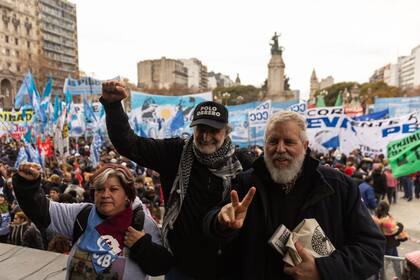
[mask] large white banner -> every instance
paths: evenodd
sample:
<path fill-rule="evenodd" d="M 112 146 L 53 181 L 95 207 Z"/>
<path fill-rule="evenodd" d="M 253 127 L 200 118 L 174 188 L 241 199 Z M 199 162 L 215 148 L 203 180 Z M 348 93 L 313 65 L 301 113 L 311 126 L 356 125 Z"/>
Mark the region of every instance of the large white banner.
<path fill-rule="evenodd" d="M 328 152 L 328 149 L 336 147 L 339 145 L 339 138 L 340 130 L 339 125 L 342 121 L 344 117 L 343 111 L 343 107 L 332 107 L 312 108 L 306 110 L 307 132 L 311 149 L 324 153 Z"/>
<path fill-rule="evenodd" d="M 395 140 L 402 138 L 420 129 L 419 116 L 420 118 L 420 111 L 419 111 L 397 118 L 393 118 L 373 121 L 353 121 L 350 119 L 343 120 L 343 122 L 340 126 L 340 146 L 342 151 L 346 154 L 357 148 L 361 150 L 362 154 L 371 155 L 377 155 L 382 154 L 386 155 L 386 147 L 389 142 Z"/>
<path fill-rule="evenodd" d="M 369 121 L 355 121 L 343 114 L 343 107 L 326 107 L 324 108 L 318 108 L 308 109 L 306 114 L 307 130 L 311 148 L 321 152 L 326 152 L 329 148 L 338 147 L 343 153 L 347 154 L 356 149 L 360 149 L 362 154 L 372 156 L 382 154 L 386 155 L 386 146 L 389 142 L 403 137 L 420 129 L 420 111 L 416 112 L 397 118 Z"/>

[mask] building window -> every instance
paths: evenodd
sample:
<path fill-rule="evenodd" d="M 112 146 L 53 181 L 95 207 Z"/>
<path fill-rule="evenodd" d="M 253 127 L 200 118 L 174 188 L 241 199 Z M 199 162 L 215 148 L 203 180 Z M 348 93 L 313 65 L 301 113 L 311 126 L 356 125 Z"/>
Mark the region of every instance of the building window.
<path fill-rule="evenodd" d="M 22 71 L 21 70 L 21 68 L 19 64 L 17 64 L 16 67 L 18 72 Z"/>
<path fill-rule="evenodd" d="M 19 57 L 20 54 L 18 50 L 16 50 L 15 53 L 16 57 Z"/>
<path fill-rule="evenodd" d="M 15 45 L 18 45 L 19 43 L 19 42 L 18 38 L 15 38 Z"/>
<path fill-rule="evenodd" d="M 6 55 L 9 56 L 10 56 L 10 49 L 6 49 Z"/>
<path fill-rule="evenodd" d="M 7 34 L 5 37 L 5 42 L 8 43 L 9 41 L 9 36 Z"/>
<path fill-rule="evenodd" d="M 27 41 L 27 48 L 30 48 L 31 45 L 30 41 Z"/>

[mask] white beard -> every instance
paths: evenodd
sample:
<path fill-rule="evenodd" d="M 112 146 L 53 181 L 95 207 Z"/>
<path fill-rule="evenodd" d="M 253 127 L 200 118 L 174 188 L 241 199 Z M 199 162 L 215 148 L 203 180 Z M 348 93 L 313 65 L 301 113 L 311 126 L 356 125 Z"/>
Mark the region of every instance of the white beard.
<path fill-rule="evenodd" d="M 275 166 L 272 159 L 267 158 L 267 156 L 264 156 L 264 161 L 273 181 L 278 184 L 286 184 L 292 182 L 296 177 L 300 171 L 302 167 L 304 159 L 305 159 L 305 153 L 303 153 L 300 155 L 295 159 L 291 161 L 291 163 L 290 167 L 284 168 L 279 169 L 277 166 Z"/>

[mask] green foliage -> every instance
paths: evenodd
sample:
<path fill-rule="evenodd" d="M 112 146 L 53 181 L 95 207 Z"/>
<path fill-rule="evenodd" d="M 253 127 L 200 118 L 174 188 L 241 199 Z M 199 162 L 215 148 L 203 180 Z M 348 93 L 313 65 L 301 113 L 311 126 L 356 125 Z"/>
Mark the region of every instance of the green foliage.
<path fill-rule="evenodd" d="M 380 82 L 369 83 L 365 83 L 360 86 L 361 91 L 360 95 L 362 100 L 365 100 L 367 104 L 373 104 L 374 102 L 374 98 L 377 97 L 387 98 L 388 97 L 399 97 L 403 96 L 403 91 L 398 87 L 389 86 L 384 82 L 380 81 Z"/>
<path fill-rule="evenodd" d="M 349 93 L 356 83 L 360 90 L 360 100 L 367 104 L 374 104 L 374 97 L 400 97 L 404 95 L 400 88 L 396 87 L 389 86 L 385 83 L 381 81 L 382 82 L 367 83 L 359 84 L 355 82 L 345 82 L 337 83 L 329 87 L 324 89 L 327 93 L 324 98 L 326 106 L 334 106 L 339 92 L 344 92 L 346 88 Z M 318 91 L 315 96 L 319 95 L 320 91 Z M 346 96 L 342 96 L 344 101 Z"/>
<path fill-rule="evenodd" d="M 259 96 L 260 89 L 255 87 L 251 85 L 237 85 L 230 87 L 218 87 L 213 90 L 213 94 L 218 100 L 223 100 L 223 104 L 231 105 L 235 105 L 244 103 L 251 102 L 258 100 Z M 226 92 L 230 94 L 229 98 L 223 97 L 223 93 L 227 93 Z M 240 95 L 243 99 L 239 98 Z"/>
<path fill-rule="evenodd" d="M 355 85 L 353 84 L 358 84 L 355 82 L 340 82 L 342 83 L 337 83 L 332 85 L 332 86 L 325 88 L 324 90 L 328 92 L 324 98 L 326 106 L 334 106 L 337 98 L 340 91 L 345 92 L 343 91 L 347 88 L 350 92 L 350 89 Z M 318 91 L 315 95 L 315 96 L 319 95 L 320 91 Z"/>

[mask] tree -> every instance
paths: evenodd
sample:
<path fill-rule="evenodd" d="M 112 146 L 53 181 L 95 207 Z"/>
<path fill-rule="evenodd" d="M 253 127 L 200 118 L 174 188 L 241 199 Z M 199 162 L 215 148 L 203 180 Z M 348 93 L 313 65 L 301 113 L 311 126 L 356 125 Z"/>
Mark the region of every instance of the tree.
<path fill-rule="evenodd" d="M 326 106 L 334 106 L 335 103 L 337 98 L 340 91 L 343 92 L 346 88 L 349 90 L 355 85 L 353 84 L 358 84 L 355 82 L 343 82 L 339 83 L 336 83 L 331 86 L 324 89 L 320 90 L 315 93 L 315 97 L 319 95 L 321 91 L 325 91 L 324 90 L 328 92 L 324 97 L 325 102 Z M 345 99 L 344 95 L 342 99 Z"/>
<path fill-rule="evenodd" d="M 225 104 L 230 105 L 235 105 L 241 103 L 253 102 L 254 101 L 258 100 L 258 95 L 260 91 L 260 88 L 257 88 L 251 85 L 235 85 L 237 86 L 227 87 L 218 87 L 213 90 L 213 96 L 220 100 L 223 100 Z M 223 93 L 228 93 L 230 94 L 226 101 L 224 100 Z M 240 98 L 237 97 L 242 96 L 241 102 L 237 102 Z"/>
<path fill-rule="evenodd" d="M 355 84 L 359 87 L 360 91 L 360 99 L 363 103 L 370 104 L 374 104 L 374 97 L 399 97 L 404 96 L 404 94 L 399 87 L 388 86 L 385 82 L 381 81 L 380 82 L 366 83 L 361 84 L 354 82 L 344 82 L 333 84 L 333 85 L 322 90 L 324 90 L 328 92 L 325 97 L 326 106 L 334 106 L 340 91 L 344 92 L 346 88 L 349 93 Z M 321 90 L 314 95 L 316 96 L 320 94 Z M 342 96 L 343 100 L 346 100 L 346 96 Z"/>
<path fill-rule="evenodd" d="M 402 93 L 401 89 L 398 87 L 388 86 L 385 82 L 381 81 L 377 82 L 369 83 L 363 83 L 360 87 L 361 90 L 360 97 L 363 100 L 368 104 L 373 104 L 374 102 L 375 97 L 387 98 L 388 97 L 399 97 L 403 96 Z"/>
<path fill-rule="evenodd" d="M 403 96 L 412 97 L 416 96 L 420 96 L 420 86 L 417 87 L 412 89 L 409 89 L 402 92 Z"/>

